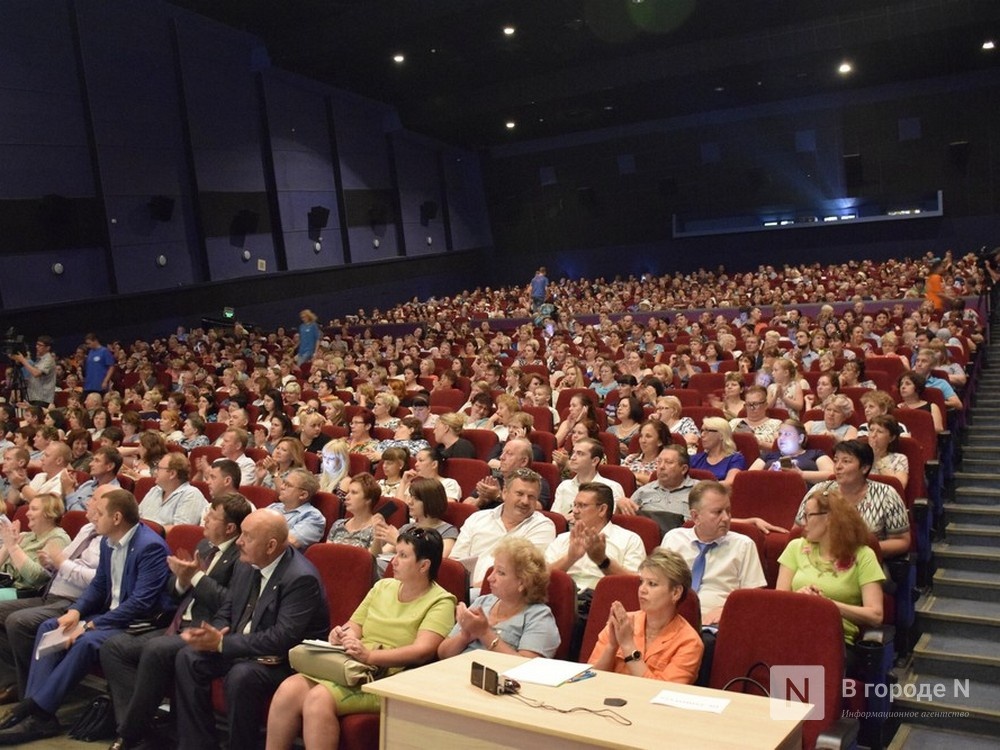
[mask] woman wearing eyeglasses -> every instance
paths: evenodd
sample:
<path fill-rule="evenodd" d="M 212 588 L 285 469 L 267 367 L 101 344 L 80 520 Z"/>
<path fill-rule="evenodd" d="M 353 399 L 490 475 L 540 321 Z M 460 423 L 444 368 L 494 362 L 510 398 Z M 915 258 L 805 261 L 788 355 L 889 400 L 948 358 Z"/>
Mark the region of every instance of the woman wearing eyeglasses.
<path fill-rule="evenodd" d="M 366 408 L 358 410 L 351 418 L 349 423 L 348 446 L 349 451 L 353 453 L 364 453 L 370 450 L 376 442 L 369 431 L 375 426 L 375 417 L 373 412 Z"/>
<path fill-rule="evenodd" d="M 442 541 L 438 532 L 418 528 L 399 536 L 393 563 L 394 577 L 377 582 L 348 621 L 332 628 L 329 639 L 331 644 L 343 646 L 352 658 L 391 673 L 426 663 L 435 657 L 439 646 L 455 624 L 455 597 L 435 582 L 442 558 Z M 359 713 L 378 713 L 381 704 L 378 696 L 363 692 L 361 686 L 350 687 L 300 674 L 287 678 L 275 693 L 268 716 L 266 750 L 288 750 L 300 733 L 307 748 L 337 748 L 340 734 L 339 717 Z"/>
<path fill-rule="evenodd" d="M 774 442 L 781 425 L 780 420 L 767 416 L 767 389 L 759 385 L 749 386 L 746 392 L 745 402 L 746 406 L 746 416 L 730 420 L 730 426 L 733 432 L 752 432 L 756 438 L 761 447 L 769 449 Z"/>
<path fill-rule="evenodd" d="M 613 601 L 607 624 L 602 631 L 588 661 L 595 669 L 666 681 L 691 684 L 697 677 L 704 649 L 701 637 L 676 609 L 691 587 L 691 571 L 682 557 L 675 552 L 658 548 L 639 565 L 639 612 L 627 612 L 621 602 Z"/>
<path fill-rule="evenodd" d="M 883 613 L 882 582 L 885 578 L 874 551 L 867 545 L 869 529 L 855 507 L 836 489 L 811 494 L 805 501 L 803 536 L 791 541 L 779 558 L 780 567 L 776 588 L 783 591 L 793 591 L 829 599 L 835 603 L 842 617 L 845 640 L 848 644 L 854 644 L 861 626 L 876 627 L 882 623 Z"/>
<path fill-rule="evenodd" d="M 693 455 L 690 461 L 690 468 L 708 470 L 722 483 L 731 486 L 737 472 L 747 469 L 744 455 L 738 451 L 732 437 L 732 431 L 725 419 L 720 417 L 706 417 L 703 421 L 701 431 L 701 439 L 703 450 Z"/>

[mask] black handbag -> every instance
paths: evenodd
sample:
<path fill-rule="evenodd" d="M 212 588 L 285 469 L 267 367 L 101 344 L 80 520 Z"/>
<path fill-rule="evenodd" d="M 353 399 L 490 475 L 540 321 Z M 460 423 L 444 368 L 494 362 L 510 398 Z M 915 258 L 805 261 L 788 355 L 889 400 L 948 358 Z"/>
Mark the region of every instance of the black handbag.
<path fill-rule="evenodd" d="M 68 733 L 71 738 L 81 741 L 90 742 L 115 738 L 117 732 L 117 728 L 111 699 L 109 695 L 99 695 L 90 702 L 84 711 L 74 723 Z"/>

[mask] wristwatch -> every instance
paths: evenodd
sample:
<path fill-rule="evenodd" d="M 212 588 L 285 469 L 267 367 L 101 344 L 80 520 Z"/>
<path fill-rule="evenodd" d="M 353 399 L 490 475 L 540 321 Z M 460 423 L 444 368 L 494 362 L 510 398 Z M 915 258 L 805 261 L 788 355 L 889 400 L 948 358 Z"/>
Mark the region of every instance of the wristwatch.
<path fill-rule="evenodd" d="M 599 563 L 597 567 L 601 570 L 606 570 L 611 566 L 611 562 L 609 557 L 605 557 L 602 562 Z"/>
<path fill-rule="evenodd" d="M 624 662 L 629 663 L 635 661 L 642 661 L 642 652 L 638 650 L 634 650 L 633 652 L 628 655 L 624 657 Z"/>

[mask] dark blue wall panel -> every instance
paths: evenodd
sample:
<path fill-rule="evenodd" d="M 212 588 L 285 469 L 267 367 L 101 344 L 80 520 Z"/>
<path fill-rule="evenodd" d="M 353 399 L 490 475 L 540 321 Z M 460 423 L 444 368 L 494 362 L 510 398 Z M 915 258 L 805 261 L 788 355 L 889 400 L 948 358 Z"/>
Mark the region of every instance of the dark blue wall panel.
<path fill-rule="evenodd" d="M 72 249 L 35 253 L 31 255 L 12 255 L 3 257 L 0 275 L 0 290 L 5 306 L 12 309 L 62 303 L 94 296 L 107 296 L 110 292 L 106 270 L 107 266 L 104 248 L 73 248 Z M 52 271 L 52 266 L 57 263 L 63 264 L 63 273 L 58 275 Z"/>
<path fill-rule="evenodd" d="M 439 164 L 439 149 L 436 145 L 409 134 L 403 132 L 393 135 L 393 149 L 395 160 L 401 211 L 401 218 L 407 256 L 442 253 L 446 251 L 445 227 L 443 218 L 444 212 Z M 435 206 L 436 216 L 428 221 L 425 227 L 421 222 L 421 204 L 431 203 Z"/>

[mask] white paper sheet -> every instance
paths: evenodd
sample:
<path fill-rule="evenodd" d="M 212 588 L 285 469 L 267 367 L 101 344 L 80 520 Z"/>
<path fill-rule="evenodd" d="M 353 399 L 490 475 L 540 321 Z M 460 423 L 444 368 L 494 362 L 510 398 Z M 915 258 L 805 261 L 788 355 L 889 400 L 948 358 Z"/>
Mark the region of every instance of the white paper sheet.
<path fill-rule="evenodd" d="M 536 657 L 502 674 L 504 676 L 519 682 L 552 686 L 558 686 L 589 669 L 591 665 L 574 662 Z"/>
<path fill-rule="evenodd" d="M 669 706 L 682 709 L 715 713 L 721 713 L 730 703 L 730 699 L 707 697 L 667 690 L 663 690 L 651 699 L 651 703 Z"/>

